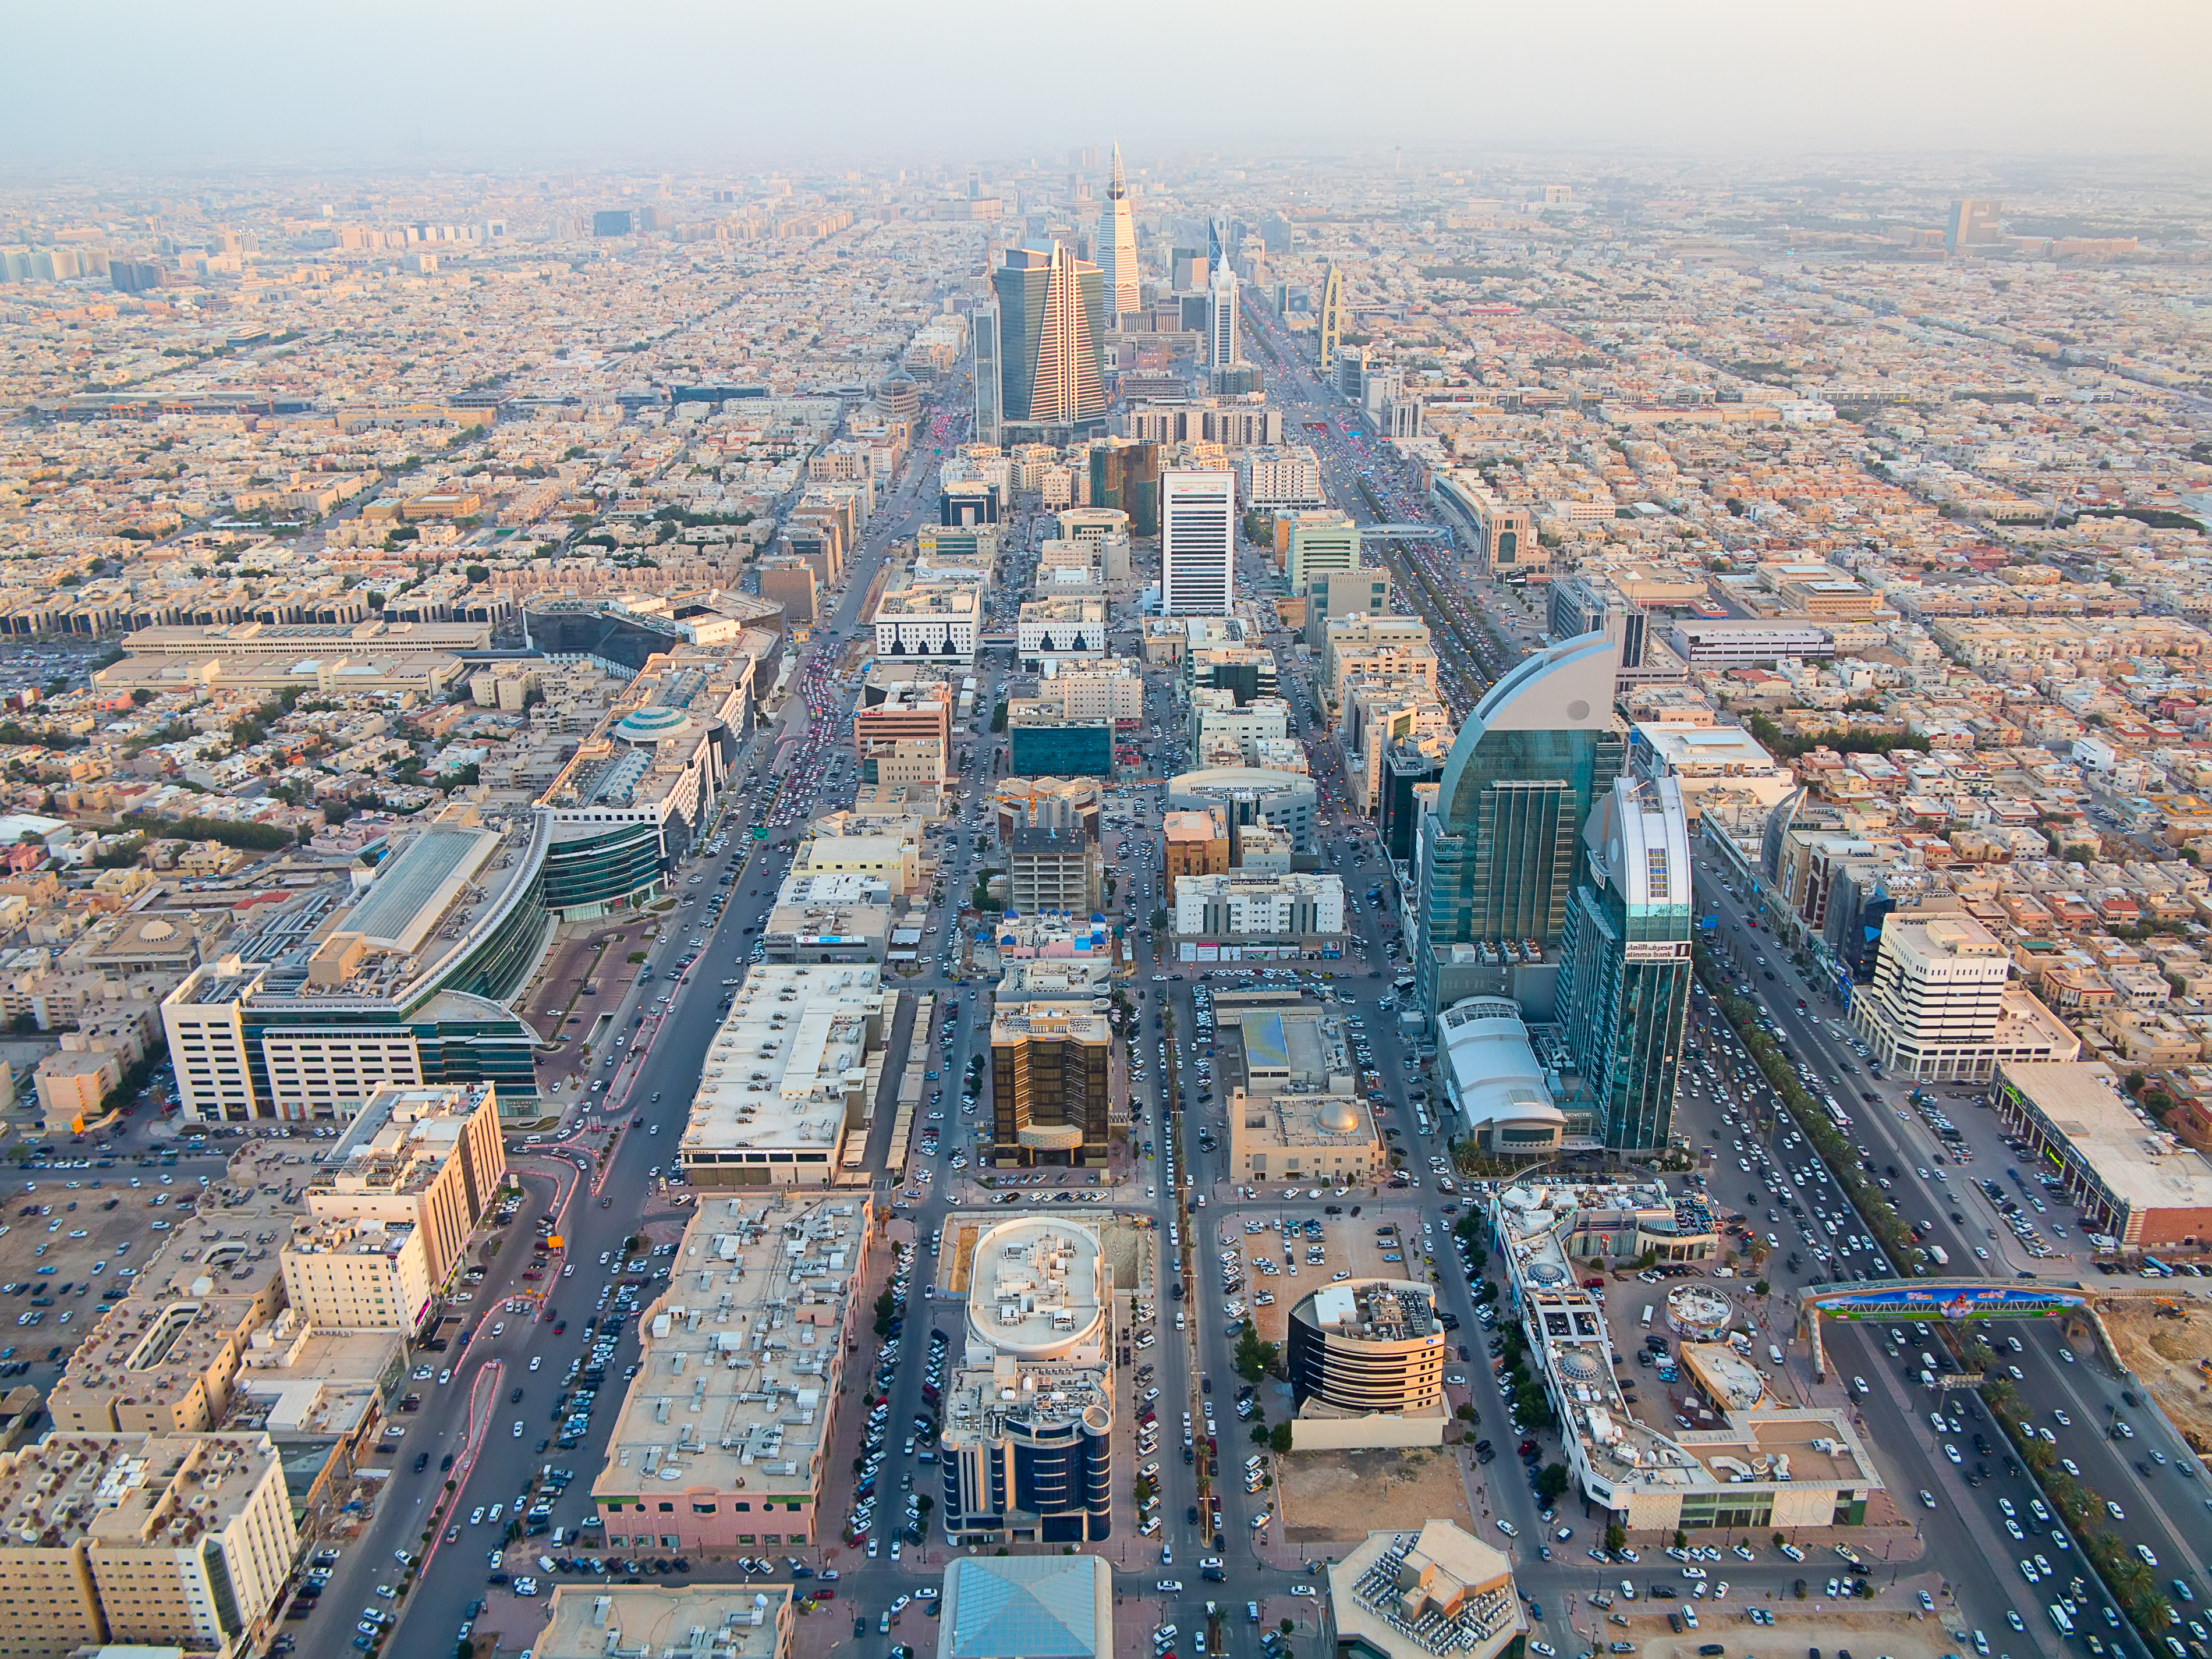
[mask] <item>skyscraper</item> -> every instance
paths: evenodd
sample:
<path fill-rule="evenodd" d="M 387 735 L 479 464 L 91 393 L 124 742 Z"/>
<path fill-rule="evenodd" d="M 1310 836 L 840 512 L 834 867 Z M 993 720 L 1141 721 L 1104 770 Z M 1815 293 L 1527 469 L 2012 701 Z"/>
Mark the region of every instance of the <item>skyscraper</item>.
<path fill-rule="evenodd" d="M 1045 246 L 1027 246 L 1007 250 L 1003 266 L 994 274 L 994 285 L 1002 320 L 1000 347 L 1003 354 L 1001 414 L 1004 421 L 1048 427 L 1095 428 L 1103 419 L 1106 404 L 1103 378 L 1103 292 L 1099 268 L 1074 258 L 1057 239 Z"/>
<path fill-rule="evenodd" d="M 1002 380 L 1001 313 L 996 301 L 977 305 L 970 317 L 975 406 L 973 438 L 975 442 L 996 447 L 1001 442 Z"/>
<path fill-rule="evenodd" d="M 1588 819 L 1563 939 L 1558 1011 L 1590 1096 L 1593 1136 L 1614 1151 L 1655 1152 L 1668 1145 L 1692 980 L 1692 872 L 1686 814 L 1678 783 L 1671 777 L 1647 782 L 1624 776 L 1616 778 Z"/>
<path fill-rule="evenodd" d="M 1588 634 L 1526 658 L 1490 689 L 1461 728 L 1441 778 L 1437 806 L 1419 823 L 1416 969 L 1424 1010 L 1430 1014 L 1480 988 L 1454 970 L 1530 963 L 1555 951 L 1564 927 L 1578 840 L 1594 803 L 1624 768 L 1626 740 L 1613 724 L 1614 647 L 1604 635 Z"/>
<path fill-rule="evenodd" d="M 1330 264 L 1323 282 L 1319 315 L 1317 366 L 1324 376 L 1334 370 L 1340 346 L 1344 324 L 1342 281 L 1339 267 Z"/>
<path fill-rule="evenodd" d="M 2002 242 L 2002 204 L 1999 200 L 1985 198 L 1962 198 L 1950 202 L 1946 229 L 1946 248 L 1953 252 L 1965 247 L 1995 245 Z"/>
<path fill-rule="evenodd" d="M 1224 257 L 1216 263 L 1210 284 L 1208 330 L 1210 364 L 1216 368 L 1226 368 L 1240 362 L 1238 280 Z"/>
<path fill-rule="evenodd" d="M 1232 471 L 1172 469 L 1162 472 L 1160 494 L 1164 613 L 1169 616 L 1226 616 L 1231 613 L 1234 590 L 1235 475 Z"/>
<path fill-rule="evenodd" d="M 1140 304 L 1138 258 L 1133 216 L 1121 158 L 1117 143 L 1113 149 L 1111 171 L 1097 235 L 1097 247 L 1108 317 L 1136 313 Z"/>

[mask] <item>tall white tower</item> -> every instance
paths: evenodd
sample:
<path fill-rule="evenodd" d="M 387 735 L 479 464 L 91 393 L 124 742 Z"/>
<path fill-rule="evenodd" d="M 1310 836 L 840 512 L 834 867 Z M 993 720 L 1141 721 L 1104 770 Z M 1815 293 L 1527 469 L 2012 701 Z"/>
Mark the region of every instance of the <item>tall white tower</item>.
<path fill-rule="evenodd" d="M 1232 365 L 1240 361 L 1239 314 L 1239 283 L 1224 255 L 1216 264 L 1210 283 L 1210 304 L 1209 341 L 1211 366 L 1218 368 Z"/>
<path fill-rule="evenodd" d="M 1167 616 L 1229 616 L 1233 611 L 1236 511 L 1234 471 L 1170 468 L 1160 474 L 1160 519 L 1163 569 L 1163 611 Z"/>
<path fill-rule="evenodd" d="M 1117 143 L 1114 148 L 1105 204 L 1098 232 L 1098 261 L 1103 275 L 1106 312 L 1109 317 L 1136 312 L 1139 305 L 1139 267 L 1133 222 L 1121 159 Z"/>

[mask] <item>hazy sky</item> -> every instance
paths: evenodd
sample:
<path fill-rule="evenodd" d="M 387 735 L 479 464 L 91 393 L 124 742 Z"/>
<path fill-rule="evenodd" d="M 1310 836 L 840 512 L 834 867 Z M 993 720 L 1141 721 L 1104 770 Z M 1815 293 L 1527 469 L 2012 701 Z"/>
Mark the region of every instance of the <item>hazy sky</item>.
<path fill-rule="evenodd" d="M 0 106 L 9 112 L 0 167 L 106 159 L 146 164 L 295 159 L 317 166 L 395 161 L 720 162 L 830 155 L 923 161 L 1038 155 L 1118 137 L 1132 155 L 1285 147 L 1340 149 L 1437 141 L 1493 148 L 2160 152 L 2212 156 L 2212 104 L 2202 87 L 2212 55 L 2212 4 L 2202 0 L 1126 0 L 1121 3 L 784 3 L 697 0 L 392 0 L 344 6 L 250 0 L 35 6 L 16 0 L 0 52 Z"/>

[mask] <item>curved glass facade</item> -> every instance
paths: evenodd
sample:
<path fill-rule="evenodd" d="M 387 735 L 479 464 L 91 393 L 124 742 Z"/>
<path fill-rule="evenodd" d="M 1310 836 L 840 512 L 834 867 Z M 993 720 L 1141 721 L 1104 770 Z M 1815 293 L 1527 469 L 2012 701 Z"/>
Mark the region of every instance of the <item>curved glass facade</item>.
<path fill-rule="evenodd" d="M 658 895 L 662 884 L 659 832 L 651 822 L 641 821 L 610 827 L 602 833 L 553 839 L 545 857 L 544 902 L 549 908 L 565 916 L 577 913 L 597 915 L 606 909 L 642 902 Z"/>

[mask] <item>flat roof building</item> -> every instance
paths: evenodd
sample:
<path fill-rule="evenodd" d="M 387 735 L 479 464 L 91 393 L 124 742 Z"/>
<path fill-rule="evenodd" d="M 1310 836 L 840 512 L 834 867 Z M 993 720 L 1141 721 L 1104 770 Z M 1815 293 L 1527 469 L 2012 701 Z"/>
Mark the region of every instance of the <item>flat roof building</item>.
<path fill-rule="evenodd" d="M 1675 623 L 1668 641 L 1675 654 L 1691 669 L 1771 665 L 1783 659 L 1826 659 L 1836 655 L 1834 640 L 1828 629 L 1808 623 L 1790 623 L 1754 621 L 1685 619 Z"/>
<path fill-rule="evenodd" d="M 407 1227 L 417 1232 L 430 1290 L 441 1290 L 465 1255 L 468 1237 L 507 1178 L 495 1090 L 487 1085 L 386 1089 L 374 1094 L 328 1152 L 306 1191 L 307 1213 L 320 1222 L 382 1224 L 387 1229 Z"/>
<path fill-rule="evenodd" d="M 1373 1531 L 1340 1561 L 1329 1564 L 1324 1632 L 1333 1659 L 1498 1659 L 1527 1632 L 1509 1558 L 1448 1521 L 1431 1520 L 1416 1535 L 1397 1531 Z"/>
<path fill-rule="evenodd" d="M 2029 1158 L 2057 1165 L 2069 1200 L 2081 1206 L 2085 1230 L 2110 1237 L 2125 1249 L 2196 1248 L 2212 1239 L 2212 1159 L 2181 1142 L 2123 1096 L 2118 1076 L 2103 1063 L 2002 1063 L 1996 1070 L 1996 1103 L 2003 1127 L 2029 1143 Z"/>
<path fill-rule="evenodd" d="M 0 1633 L 0 1655 L 10 1659 L 66 1659 L 82 1645 L 115 1644 L 138 1651 L 167 1647 L 222 1656 L 258 1650 L 268 1636 L 299 1544 L 277 1449 L 265 1434 L 157 1433 L 56 1431 L 35 1445 L 0 1455 L 0 1602 L 15 1613 Z"/>
<path fill-rule="evenodd" d="M 1464 1000 L 1441 1012 L 1438 1024 L 1445 1095 L 1457 1109 L 1470 1137 L 1493 1157 L 1553 1157 L 1567 1136 L 1568 1117 L 1554 1099 L 1552 1073 L 1537 1060 L 1517 1004 L 1511 998 L 1480 996 Z"/>
<path fill-rule="evenodd" d="M 818 1511 L 847 1358 L 857 1334 L 860 1282 L 872 1219 L 866 1193 L 830 1196 L 781 1193 L 705 1193 L 678 1247 L 668 1287 L 641 1315 L 639 1364 L 608 1440 L 605 1462 L 591 1487 L 610 1550 L 729 1553 L 810 1544 L 824 1533 Z"/>
<path fill-rule="evenodd" d="M 1386 1149 L 1367 1103 L 1347 1094 L 1290 1092 L 1253 1094 L 1238 1088 L 1227 1097 L 1231 1179 L 1261 1184 L 1286 1179 L 1293 1182 L 1316 1180 L 1336 1188 L 1375 1182 L 1386 1174 Z"/>
<path fill-rule="evenodd" d="M 557 1585 L 552 1591 L 548 1621 L 532 1643 L 534 1659 L 607 1659 L 611 1654 L 641 1656 L 698 1655 L 701 1659 L 780 1659 L 788 1648 L 793 1618 L 793 1585 L 775 1583 L 667 1586 L 604 1581 Z"/>
<path fill-rule="evenodd" d="M 702 1078 L 677 1152 L 681 1169 L 702 1194 L 735 1188 L 827 1185 L 836 1179 L 847 1133 L 861 1122 L 868 1058 L 881 1047 L 895 1012 L 897 992 L 883 989 L 874 966 L 763 963 L 751 965 L 703 1060 Z"/>
<path fill-rule="evenodd" d="M 1980 922 L 1951 901 L 1909 910 L 1894 910 L 1883 918 L 1873 983 L 1855 995 L 1850 1012 L 1883 1066 L 1914 1080 L 1985 1081 L 2001 1063 L 2068 1062 L 2079 1057 L 2081 1041 L 2024 988 L 2010 985 L 2011 952 Z"/>

